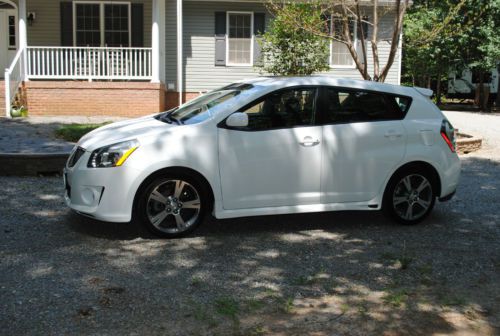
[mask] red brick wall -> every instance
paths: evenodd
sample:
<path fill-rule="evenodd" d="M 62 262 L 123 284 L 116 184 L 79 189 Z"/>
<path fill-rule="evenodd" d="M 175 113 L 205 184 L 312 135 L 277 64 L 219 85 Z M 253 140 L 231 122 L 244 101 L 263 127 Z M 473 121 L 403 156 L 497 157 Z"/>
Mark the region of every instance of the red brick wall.
<path fill-rule="evenodd" d="M 165 93 L 165 108 L 166 110 L 170 109 L 179 105 L 179 93 L 177 92 L 170 91 Z M 201 94 L 197 92 L 184 92 L 183 95 L 183 102 L 186 102 L 195 98 L 199 96 Z"/>
<path fill-rule="evenodd" d="M 29 115 L 72 115 L 95 116 L 102 115 L 132 117 L 145 115 L 165 110 L 165 92 L 163 84 L 144 82 L 96 82 L 74 81 L 28 81 L 26 85 L 26 95 Z"/>

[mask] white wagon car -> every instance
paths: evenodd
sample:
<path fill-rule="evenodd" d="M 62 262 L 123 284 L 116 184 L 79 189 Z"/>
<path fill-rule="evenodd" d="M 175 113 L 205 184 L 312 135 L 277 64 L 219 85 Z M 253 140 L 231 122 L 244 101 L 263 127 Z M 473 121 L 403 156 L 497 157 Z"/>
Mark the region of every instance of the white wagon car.
<path fill-rule="evenodd" d="M 174 110 L 145 117 L 111 124 L 97 129 L 83 137 L 72 152 L 65 168 L 66 204 L 79 213 L 104 221 L 127 222 L 135 218 L 156 234 L 166 237 L 181 236 L 195 229 L 209 212 L 218 218 L 342 210 L 383 210 L 402 224 L 413 224 L 421 221 L 431 212 L 436 199 L 449 200 L 455 192 L 460 174 L 460 162 L 455 150 L 454 131 L 450 123 L 429 98 L 430 90 L 363 81 L 317 76 L 290 78 L 262 78 L 239 82 L 205 94 Z"/>

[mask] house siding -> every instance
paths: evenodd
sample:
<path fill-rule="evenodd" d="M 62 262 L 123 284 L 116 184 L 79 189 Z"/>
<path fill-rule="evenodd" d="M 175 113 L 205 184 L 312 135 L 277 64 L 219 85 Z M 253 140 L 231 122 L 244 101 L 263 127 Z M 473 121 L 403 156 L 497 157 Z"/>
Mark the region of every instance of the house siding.
<path fill-rule="evenodd" d="M 229 66 L 214 66 L 215 48 L 214 32 L 215 22 L 215 12 L 224 11 L 243 11 L 266 12 L 266 27 L 271 17 L 262 3 L 199 2 L 193 1 L 185 1 L 183 8 L 184 17 L 183 24 L 184 31 L 183 38 L 184 80 L 183 91 L 192 92 L 201 92 L 213 89 L 241 79 L 259 76 L 259 71 L 253 67 Z M 177 92 L 176 77 L 176 34 L 177 30 L 176 23 L 176 2 L 167 0 L 166 9 L 166 24 L 165 29 L 166 43 L 165 58 L 166 86 L 174 85 Z M 388 12 L 386 8 L 379 14 L 380 23 L 379 34 L 381 40 L 378 44 L 381 69 L 385 65 L 390 49 L 390 41 L 394 19 L 394 12 Z M 359 72 L 354 68 L 333 68 L 325 74 L 341 77 L 361 79 Z M 385 82 L 395 84 L 399 83 L 399 52 Z M 370 42 L 367 47 L 369 70 L 372 74 L 373 59 Z"/>
<path fill-rule="evenodd" d="M 27 12 L 36 12 L 36 19 L 32 26 L 27 26 L 28 46 L 61 46 L 60 23 L 60 1 L 52 0 L 27 0 Z M 151 47 L 151 42 L 152 7 L 152 1 L 148 0 L 130 0 L 131 3 L 143 3 L 144 7 L 144 47 Z M 114 2 L 112 0 L 105 2 Z"/>

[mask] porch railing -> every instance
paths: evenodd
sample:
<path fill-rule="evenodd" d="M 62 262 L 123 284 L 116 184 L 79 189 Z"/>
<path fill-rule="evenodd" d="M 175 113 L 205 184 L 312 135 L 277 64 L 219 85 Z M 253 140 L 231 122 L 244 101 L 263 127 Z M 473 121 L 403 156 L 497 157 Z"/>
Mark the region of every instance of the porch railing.
<path fill-rule="evenodd" d="M 35 46 L 27 48 L 27 78 L 32 79 L 85 79 L 89 80 L 96 79 L 123 80 L 150 80 L 152 77 L 152 48 L 146 48 L 93 47 L 41 47 Z"/>
<path fill-rule="evenodd" d="M 5 69 L 4 77 L 5 93 L 5 116 L 10 117 L 12 107 L 12 103 L 21 84 L 24 79 L 25 71 L 23 61 L 23 54 L 26 50 L 24 48 L 20 48 L 17 52 L 9 68 Z"/>

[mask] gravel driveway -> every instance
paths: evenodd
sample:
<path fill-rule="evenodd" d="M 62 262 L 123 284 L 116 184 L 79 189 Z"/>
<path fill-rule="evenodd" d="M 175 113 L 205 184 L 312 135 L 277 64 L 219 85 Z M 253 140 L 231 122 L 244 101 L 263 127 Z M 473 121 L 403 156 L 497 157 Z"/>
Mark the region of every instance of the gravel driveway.
<path fill-rule="evenodd" d="M 135 225 L 101 223 L 72 214 L 62 203 L 62 179 L 53 177 L 35 178 L 0 177 L 0 331 L 6 335 L 39 334 L 74 334 L 249 335 L 273 334 L 280 335 L 422 335 L 439 334 L 462 335 L 500 335 L 500 150 L 488 147 L 484 151 L 463 156 L 463 177 L 456 197 L 448 203 L 439 203 L 430 218 L 420 226 L 404 227 L 392 223 L 378 213 L 348 212 L 258 217 L 227 220 L 208 220 L 192 237 L 176 240 L 159 240 L 148 235 Z M 489 130 L 487 144 L 500 143 L 500 118 L 462 113 L 449 115 L 453 123 L 465 132 L 467 125 Z"/>

